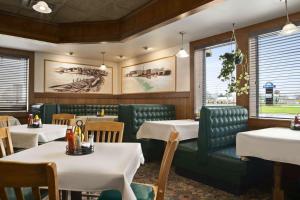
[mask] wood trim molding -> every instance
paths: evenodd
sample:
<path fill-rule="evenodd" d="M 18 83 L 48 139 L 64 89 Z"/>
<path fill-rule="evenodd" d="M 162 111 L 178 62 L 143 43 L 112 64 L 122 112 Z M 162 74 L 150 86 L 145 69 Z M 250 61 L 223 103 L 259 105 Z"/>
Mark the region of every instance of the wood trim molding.
<path fill-rule="evenodd" d="M 17 16 L 1 12 L 0 13 L 0 33 L 5 34 L 56 43 L 75 43 L 73 42 L 83 43 L 109 41 L 120 41 L 138 36 L 141 34 L 152 30 L 183 18 L 224 1 L 224 0 L 154 0 L 126 16 L 117 20 L 90 22 L 59 23 L 61 24 L 49 23 L 39 20 L 27 17 Z"/>
<path fill-rule="evenodd" d="M 76 98 L 97 99 L 117 99 L 115 100 L 122 99 L 145 99 L 143 98 L 151 99 L 172 98 L 190 98 L 190 92 L 173 92 L 153 93 L 133 94 L 118 94 L 114 95 L 106 94 L 81 94 L 61 93 L 49 93 L 35 92 L 34 94 L 34 98 Z"/>

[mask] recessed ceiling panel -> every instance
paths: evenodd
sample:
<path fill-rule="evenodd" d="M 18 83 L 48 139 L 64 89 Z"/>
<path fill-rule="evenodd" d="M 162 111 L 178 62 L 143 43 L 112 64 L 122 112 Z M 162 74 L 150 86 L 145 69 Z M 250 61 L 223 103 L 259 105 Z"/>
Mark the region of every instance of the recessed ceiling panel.
<path fill-rule="evenodd" d="M 152 0 L 45 0 L 49 5 L 53 12 L 49 14 L 41 14 L 33 10 L 32 7 L 38 0 L 0 0 L 0 12 L 10 13 L 16 15 L 36 18 L 37 19 L 55 23 L 81 22 L 88 21 L 95 21 L 114 20 L 119 19 L 127 15 L 133 11 L 146 4 Z"/>

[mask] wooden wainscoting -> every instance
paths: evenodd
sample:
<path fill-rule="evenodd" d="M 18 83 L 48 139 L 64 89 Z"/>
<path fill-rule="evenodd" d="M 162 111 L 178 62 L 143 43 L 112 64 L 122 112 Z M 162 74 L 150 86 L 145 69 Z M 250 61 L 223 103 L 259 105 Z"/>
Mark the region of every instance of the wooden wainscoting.
<path fill-rule="evenodd" d="M 192 118 L 191 107 L 191 97 L 190 92 L 166 92 L 164 93 L 159 93 L 137 94 L 124 94 L 116 95 L 94 94 L 78 94 L 56 93 L 34 93 L 34 98 L 33 103 L 43 103 L 66 104 L 171 104 L 176 106 L 176 119 L 183 119 Z"/>

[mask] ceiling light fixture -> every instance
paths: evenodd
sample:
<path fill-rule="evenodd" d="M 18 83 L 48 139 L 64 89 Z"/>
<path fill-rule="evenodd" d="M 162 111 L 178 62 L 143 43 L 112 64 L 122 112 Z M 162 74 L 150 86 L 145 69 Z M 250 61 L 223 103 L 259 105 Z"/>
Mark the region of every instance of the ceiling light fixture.
<path fill-rule="evenodd" d="M 123 59 L 126 58 L 122 55 L 119 55 L 118 57 L 119 59 Z"/>
<path fill-rule="evenodd" d="M 102 63 L 100 67 L 100 70 L 106 70 L 107 68 L 105 64 L 104 63 L 104 56 L 105 52 L 101 52 L 102 56 Z"/>
<path fill-rule="evenodd" d="M 280 34 L 285 36 L 288 35 L 295 34 L 293 33 L 299 32 L 299 28 L 294 24 L 291 21 L 290 23 L 288 9 L 287 0 L 283 0 L 285 1 L 286 20 L 287 20 L 285 25 L 283 27 L 280 33 Z"/>
<path fill-rule="evenodd" d="M 48 14 L 52 12 L 52 10 L 45 1 L 38 1 L 37 3 L 32 6 L 32 8 L 36 11 L 40 13 Z"/>
<path fill-rule="evenodd" d="M 183 35 L 186 33 L 183 32 L 178 33 L 181 35 L 181 48 L 176 55 L 176 57 L 183 58 L 189 57 L 189 55 L 186 51 L 183 46 Z"/>

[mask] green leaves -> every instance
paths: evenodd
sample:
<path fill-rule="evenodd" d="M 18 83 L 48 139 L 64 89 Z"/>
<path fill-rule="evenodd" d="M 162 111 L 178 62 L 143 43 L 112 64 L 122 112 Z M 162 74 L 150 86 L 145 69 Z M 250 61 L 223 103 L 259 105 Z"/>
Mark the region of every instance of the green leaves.
<path fill-rule="evenodd" d="M 245 94 L 248 94 L 249 86 L 249 79 L 250 79 L 248 71 L 248 66 L 247 57 L 245 56 L 244 55 L 240 49 L 237 49 L 231 53 L 226 53 L 220 56 L 219 58 L 222 62 L 222 66 L 223 66 L 218 77 L 221 81 L 227 81 L 228 83 L 228 88 L 225 92 L 230 93 L 236 92 L 238 96 Z M 233 73 L 235 70 L 237 65 L 238 65 L 242 68 L 242 72 L 238 78 L 236 81 L 235 76 Z"/>

